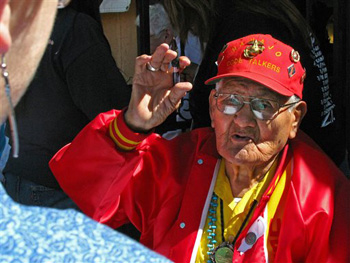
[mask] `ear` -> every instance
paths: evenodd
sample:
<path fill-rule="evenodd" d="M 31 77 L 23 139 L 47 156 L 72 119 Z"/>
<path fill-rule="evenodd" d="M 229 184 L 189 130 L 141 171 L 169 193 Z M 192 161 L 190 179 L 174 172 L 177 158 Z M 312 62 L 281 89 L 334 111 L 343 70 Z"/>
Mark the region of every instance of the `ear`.
<path fill-rule="evenodd" d="M 301 101 L 297 103 L 292 112 L 292 120 L 291 129 L 289 135 L 289 139 L 291 139 L 295 138 L 300 125 L 302 120 L 305 115 L 307 111 L 307 106 L 306 102 L 302 101 Z"/>
<path fill-rule="evenodd" d="M 211 121 L 211 127 L 214 128 L 215 128 L 214 125 L 214 114 L 213 114 L 215 110 L 216 105 L 216 101 L 214 97 L 214 95 L 216 92 L 216 90 L 214 89 L 212 89 L 209 96 L 209 110 Z"/>

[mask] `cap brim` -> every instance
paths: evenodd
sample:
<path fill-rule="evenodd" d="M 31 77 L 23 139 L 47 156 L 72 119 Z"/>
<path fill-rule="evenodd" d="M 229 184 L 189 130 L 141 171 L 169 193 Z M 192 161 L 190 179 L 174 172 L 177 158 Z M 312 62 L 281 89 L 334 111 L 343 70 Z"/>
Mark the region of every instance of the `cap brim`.
<path fill-rule="evenodd" d="M 241 77 L 246 78 L 261 84 L 274 91 L 284 96 L 291 96 L 295 94 L 291 91 L 285 88 L 282 84 L 277 81 L 260 74 L 256 73 L 248 72 L 238 72 L 236 73 L 229 73 L 216 76 L 211 78 L 206 81 L 205 82 L 206 85 L 211 85 L 215 84 L 221 80 L 225 78 L 236 77 Z"/>

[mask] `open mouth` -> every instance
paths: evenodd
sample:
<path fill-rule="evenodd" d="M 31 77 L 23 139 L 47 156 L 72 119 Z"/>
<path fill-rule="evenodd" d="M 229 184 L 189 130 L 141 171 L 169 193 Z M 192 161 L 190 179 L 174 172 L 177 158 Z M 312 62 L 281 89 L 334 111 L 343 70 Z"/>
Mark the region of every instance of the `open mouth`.
<path fill-rule="evenodd" d="M 236 134 L 232 136 L 233 140 L 243 142 L 252 142 L 253 140 L 251 137 L 237 134 Z"/>

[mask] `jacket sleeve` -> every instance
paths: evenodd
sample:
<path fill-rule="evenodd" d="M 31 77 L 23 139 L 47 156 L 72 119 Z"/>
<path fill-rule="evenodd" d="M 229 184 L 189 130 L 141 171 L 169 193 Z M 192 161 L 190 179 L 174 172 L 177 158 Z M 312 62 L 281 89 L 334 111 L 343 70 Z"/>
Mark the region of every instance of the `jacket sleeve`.
<path fill-rule="evenodd" d="M 122 215 L 123 209 L 120 209 L 119 220 L 121 222 L 116 225 L 112 225 L 112 219 L 116 214 L 121 202 L 121 193 L 127 186 L 142 159 L 142 151 L 134 150 L 125 151 L 119 150 L 115 143 L 111 137 L 109 127 L 114 125 L 113 121 L 119 116 L 121 129 L 128 129 L 123 120 L 123 114 L 119 111 L 114 110 L 99 115 L 79 133 L 73 142 L 62 148 L 51 160 L 49 164 L 52 171 L 64 191 L 72 198 L 85 214 L 100 222 L 116 227 L 128 221 L 126 215 Z M 131 140 L 140 142 L 149 135 L 137 134 L 133 133 L 129 130 L 128 138 L 122 137 L 129 143 Z"/>

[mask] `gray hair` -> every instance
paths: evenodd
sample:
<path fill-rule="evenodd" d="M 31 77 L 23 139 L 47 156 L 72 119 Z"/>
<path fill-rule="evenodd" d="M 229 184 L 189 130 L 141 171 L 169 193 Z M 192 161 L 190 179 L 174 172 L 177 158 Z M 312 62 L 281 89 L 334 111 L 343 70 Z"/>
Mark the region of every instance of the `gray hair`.
<path fill-rule="evenodd" d="M 164 8 L 162 4 L 158 3 L 149 6 L 149 16 L 150 32 L 150 36 L 153 36 L 152 35 L 156 37 L 164 30 L 169 29 L 173 31 L 168 15 Z M 139 15 L 138 15 L 135 22 L 138 27 L 140 24 L 140 20 Z"/>

